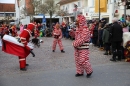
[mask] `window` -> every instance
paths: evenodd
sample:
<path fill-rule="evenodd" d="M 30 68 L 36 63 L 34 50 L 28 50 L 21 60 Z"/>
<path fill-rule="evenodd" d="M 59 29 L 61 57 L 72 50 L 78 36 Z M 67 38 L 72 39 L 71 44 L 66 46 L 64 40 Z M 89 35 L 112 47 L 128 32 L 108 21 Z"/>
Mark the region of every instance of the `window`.
<path fill-rule="evenodd" d="M 81 7 L 81 3 L 79 1 L 78 3 L 78 7 Z"/>
<path fill-rule="evenodd" d="M 3 17 L 4 15 L 4 13 L 0 13 L 0 17 Z"/>
<path fill-rule="evenodd" d="M 63 6 L 63 10 L 65 10 L 65 6 Z"/>

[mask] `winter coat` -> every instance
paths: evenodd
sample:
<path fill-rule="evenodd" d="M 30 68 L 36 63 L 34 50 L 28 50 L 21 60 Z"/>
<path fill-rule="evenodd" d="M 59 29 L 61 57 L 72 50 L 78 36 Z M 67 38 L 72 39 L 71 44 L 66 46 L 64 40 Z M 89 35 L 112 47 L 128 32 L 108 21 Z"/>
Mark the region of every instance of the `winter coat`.
<path fill-rule="evenodd" d="M 109 40 L 109 28 L 105 28 L 103 32 L 102 40 L 104 44 L 107 43 L 111 42 Z"/>
<path fill-rule="evenodd" d="M 110 38 L 111 42 L 117 42 L 122 41 L 123 31 L 122 30 L 122 26 L 120 25 L 116 22 L 114 23 L 113 24 L 110 29 Z"/>

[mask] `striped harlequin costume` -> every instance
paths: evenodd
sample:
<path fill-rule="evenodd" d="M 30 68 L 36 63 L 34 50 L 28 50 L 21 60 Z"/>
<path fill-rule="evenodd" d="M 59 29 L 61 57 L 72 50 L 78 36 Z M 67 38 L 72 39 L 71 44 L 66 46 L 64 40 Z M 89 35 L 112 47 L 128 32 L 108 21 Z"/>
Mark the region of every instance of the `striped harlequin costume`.
<path fill-rule="evenodd" d="M 55 51 L 57 43 L 58 43 L 61 51 L 62 52 L 64 48 L 63 47 L 61 39 L 62 39 L 62 32 L 60 28 L 60 25 L 58 24 L 56 24 L 54 30 L 53 31 L 53 35 L 54 39 L 52 48 L 53 52 Z"/>
<path fill-rule="evenodd" d="M 77 23 L 76 21 L 77 27 L 77 29 L 75 33 L 75 39 L 72 45 L 73 45 L 73 46 L 75 50 L 75 56 L 76 70 L 77 74 L 82 74 L 83 76 L 84 70 L 85 70 L 87 74 L 91 74 L 93 71 L 91 67 L 91 65 L 89 59 L 89 49 L 87 48 L 78 48 L 80 47 L 85 43 L 90 41 L 90 32 L 86 25 L 86 21 L 85 17 L 81 14 L 79 14 L 77 18 Z"/>

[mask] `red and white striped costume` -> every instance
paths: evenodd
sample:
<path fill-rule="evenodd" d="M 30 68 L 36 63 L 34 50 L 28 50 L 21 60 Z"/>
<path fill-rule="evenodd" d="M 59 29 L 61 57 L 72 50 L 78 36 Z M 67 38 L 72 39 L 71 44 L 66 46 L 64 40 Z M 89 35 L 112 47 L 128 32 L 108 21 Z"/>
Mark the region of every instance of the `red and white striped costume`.
<path fill-rule="evenodd" d="M 91 65 L 89 59 L 89 49 L 79 49 L 77 48 L 83 45 L 83 44 L 90 41 L 90 32 L 86 25 L 86 21 L 85 17 L 81 14 L 79 14 L 77 18 L 78 26 L 75 33 L 75 39 L 73 43 L 73 46 L 75 50 L 75 58 L 76 68 L 76 72 L 79 74 L 83 74 L 84 73 L 84 69 L 88 75 L 89 74 L 92 73 L 93 69 L 92 71 Z"/>
<path fill-rule="evenodd" d="M 59 24 L 56 24 L 56 25 L 53 31 L 53 37 L 54 37 L 52 49 L 53 50 L 57 49 L 56 48 L 57 42 L 59 44 L 60 50 L 63 50 L 63 47 L 61 39 L 62 39 L 62 32 L 60 28 Z"/>

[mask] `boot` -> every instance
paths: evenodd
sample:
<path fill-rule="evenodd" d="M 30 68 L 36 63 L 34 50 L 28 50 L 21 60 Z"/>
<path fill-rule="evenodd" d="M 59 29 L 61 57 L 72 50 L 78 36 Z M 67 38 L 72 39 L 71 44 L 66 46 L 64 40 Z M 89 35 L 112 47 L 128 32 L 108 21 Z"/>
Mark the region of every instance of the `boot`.
<path fill-rule="evenodd" d="M 107 50 L 104 54 L 104 55 L 108 55 L 108 54 Z"/>
<path fill-rule="evenodd" d="M 76 75 L 75 73 L 75 77 L 83 76 L 83 74 L 81 74 L 77 73 Z"/>
<path fill-rule="evenodd" d="M 107 51 L 110 53 L 107 54 L 111 55 L 111 51 Z"/>
<path fill-rule="evenodd" d="M 90 78 L 91 74 L 92 76 L 93 70 L 89 75 L 88 73 L 86 77 L 89 78 Z"/>
<path fill-rule="evenodd" d="M 25 68 L 20 68 L 21 71 L 27 71 L 27 69 Z"/>
<path fill-rule="evenodd" d="M 116 53 L 117 55 L 116 51 L 113 51 L 113 55 L 111 60 L 110 58 L 110 61 L 115 61 L 116 63 Z"/>
<path fill-rule="evenodd" d="M 65 51 L 63 50 L 61 50 L 61 53 L 65 53 Z"/>
<path fill-rule="evenodd" d="M 35 55 L 33 51 L 31 49 L 30 52 L 31 53 L 34 58 L 35 56 Z"/>
<path fill-rule="evenodd" d="M 26 64 L 26 66 L 29 66 L 29 64 Z"/>
<path fill-rule="evenodd" d="M 120 49 L 117 54 L 118 55 L 118 59 L 116 60 L 121 61 L 122 55 L 121 56 L 122 52 Z"/>

